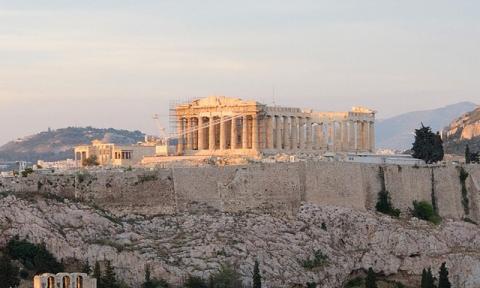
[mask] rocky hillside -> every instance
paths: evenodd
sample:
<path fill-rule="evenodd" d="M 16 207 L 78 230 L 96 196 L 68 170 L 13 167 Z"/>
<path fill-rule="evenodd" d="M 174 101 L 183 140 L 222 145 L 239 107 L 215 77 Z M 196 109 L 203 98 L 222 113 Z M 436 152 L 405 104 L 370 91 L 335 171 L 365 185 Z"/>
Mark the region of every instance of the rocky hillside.
<path fill-rule="evenodd" d="M 377 121 L 376 134 L 376 144 L 377 148 L 384 148 L 400 150 L 405 150 L 410 149 L 414 140 L 413 132 L 423 123 L 425 125 L 431 127 L 433 131 L 440 131 L 454 119 L 465 113 L 475 109 L 476 104 L 469 102 L 461 102 L 436 109 L 421 111 L 416 111 L 403 114 L 387 119 Z"/>
<path fill-rule="evenodd" d="M 370 212 L 327 206 L 303 205 L 293 217 L 276 217 L 266 214 L 243 213 L 235 214 L 211 211 L 193 214 L 160 215 L 149 217 L 137 214 L 119 218 L 89 206 L 56 197 L 43 198 L 37 194 L 15 196 L 4 194 L 0 200 L 0 245 L 5 244 L 8 239 L 16 235 L 35 243 L 46 243 L 47 248 L 59 259 L 67 260 L 73 258 L 92 263 L 96 260 L 112 259 L 118 276 L 134 287 L 140 287 L 146 262 L 152 266 L 152 275 L 164 278 L 173 284 L 179 283 L 188 273 L 206 278 L 223 263 L 233 263 L 237 265 L 246 285 L 251 281 L 254 260 L 258 259 L 266 287 L 302 287 L 308 282 L 316 282 L 319 287 L 343 287 L 347 280 L 370 267 L 389 281 L 400 281 L 408 287 L 418 287 L 422 269 L 430 266 L 436 271 L 442 262 L 446 261 L 454 287 L 480 287 L 480 230 L 477 225 L 464 222 L 445 221 L 439 226 L 415 219 L 396 219 Z M 314 254 L 322 255 L 322 261 L 315 261 Z"/>
<path fill-rule="evenodd" d="M 463 115 L 457 119 L 455 119 L 446 129 L 445 127 L 444 133 L 446 134 L 445 145 L 447 153 L 457 154 L 464 155 L 465 147 L 468 144 L 472 152 L 480 152 L 480 106 L 474 110 Z"/>
<path fill-rule="evenodd" d="M 111 128 L 105 129 L 101 129 L 89 127 L 70 127 L 66 128 L 46 131 L 10 142 L 0 147 L 0 160 L 9 161 L 16 161 L 21 160 L 35 162 L 40 159 L 50 161 L 61 160 L 69 158 L 73 158 L 73 147 L 77 145 L 88 144 L 93 140 L 98 139 L 102 139 L 108 142 L 120 144 L 132 144 L 144 140 L 144 134 L 139 131 L 134 131 L 120 130 Z"/>

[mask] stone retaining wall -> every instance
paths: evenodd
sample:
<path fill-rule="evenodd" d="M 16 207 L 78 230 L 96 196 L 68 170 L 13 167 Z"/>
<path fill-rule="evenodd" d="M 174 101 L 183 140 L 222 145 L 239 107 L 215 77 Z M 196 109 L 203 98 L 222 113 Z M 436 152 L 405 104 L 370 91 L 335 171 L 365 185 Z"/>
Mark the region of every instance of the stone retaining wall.
<path fill-rule="evenodd" d="M 336 162 L 302 162 L 292 163 L 258 164 L 254 165 L 198 168 L 171 168 L 152 171 L 142 170 L 119 172 L 91 172 L 85 171 L 70 175 L 42 175 L 32 174 L 24 178 L 0 178 L 0 192 L 19 192 L 50 193 L 62 197 L 73 198 L 89 202 L 118 215 L 133 214 L 153 215 L 178 213 L 212 209 L 225 212 L 255 211 L 288 215 L 296 211 L 301 202 L 356 208 L 361 210 L 374 209 L 378 193 L 382 186 L 382 178 L 380 174 L 384 175 L 386 189 L 390 192 L 394 205 L 404 211 L 412 207 L 412 201 L 417 200 L 435 201 L 441 216 L 456 219 L 469 218 L 480 223 L 480 192 L 477 187 L 480 180 L 480 166 L 476 165 L 463 166 L 469 174 L 466 184 L 469 201 L 469 215 L 465 215 L 465 210 L 462 203 L 461 185 L 459 175 L 460 167 L 453 166 L 417 167 L 412 166 L 363 164 Z"/>

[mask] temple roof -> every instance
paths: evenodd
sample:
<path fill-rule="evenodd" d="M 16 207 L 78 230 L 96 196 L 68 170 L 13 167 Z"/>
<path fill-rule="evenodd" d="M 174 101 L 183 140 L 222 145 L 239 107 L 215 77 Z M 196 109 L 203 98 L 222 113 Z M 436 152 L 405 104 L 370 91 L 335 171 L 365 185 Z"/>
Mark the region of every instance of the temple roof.
<path fill-rule="evenodd" d="M 209 107 L 213 106 L 217 107 L 228 106 L 234 106 L 257 105 L 262 105 L 262 104 L 255 101 L 245 100 L 243 100 L 239 98 L 228 97 L 224 96 L 210 96 L 208 97 L 199 99 L 194 101 L 189 104 L 192 106 L 202 106 Z"/>

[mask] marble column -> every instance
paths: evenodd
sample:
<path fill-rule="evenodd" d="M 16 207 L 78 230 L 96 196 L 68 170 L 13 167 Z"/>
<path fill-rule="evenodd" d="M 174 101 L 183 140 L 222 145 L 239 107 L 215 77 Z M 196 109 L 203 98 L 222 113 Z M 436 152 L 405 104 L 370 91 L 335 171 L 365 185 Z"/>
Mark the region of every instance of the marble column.
<path fill-rule="evenodd" d="M 248 116 L 246 115 L 243 116 L 242 127 L 242 149 L 248 149 Z"/>
<path fill-rule="evenodd" d="M 370 130 L 369 128 L 370 135 L 369 140 L 370 138 L 370 150 L 371 152 L 375 152 L 375 122 L 371 121 L 373 122 L 370 122 Z"/>
<path fill-rule="evenodd" d="M 205 131 L 203 125 L 204 127 L 203 117 L 198 117 L 198 150 L 202 150 L 205 149 L 204 142 L 205 144 L 205 138 L 204 133 Z"/>
<path fill-rule="evenodd" d="M 325 137 L 324 136 L 324 132 L 323 123 L 319 123 L 316 127 L 315 125 L 315 148 L 316 150 L 320 150 L 324 148 L 324 141 Z"/>
<path fill-rule="evenodd" d="M 291 137 L 290 133 L 289 118 L 291 117 L 285 116 L 283 118 L 283 128 L 284 126 L 283 133 L 283 148 L 284 150 L 288 150 L 290 146 L 290 137 Z"/>
<path fill-rule="evenodd" d="M 282 127 L 281 116 L 276 115 L 275 118 L 276 123 L 275 126 L 275 134 L 276 140 L 275 145 L 276 150 L 282 150 Z"/>
<path fill-rule="evenodd" d="M 252 118 L 252 149 L 258 151 L 259 149 L 259 133 L 258 129 L 259 125 L 258 124 L 258 120 L 257 115 L 253 115 Z"/>
<path fill-rule="evenodd" d="M 298 123 L 299 121 L 298 128 L 299 142 L 298 146 L 300 150 L 305 150 L 305 144 L 306 146 L 305 139 L 305 129 L 306 123 L 305 118 L 301 117 L 299 118 L 298 119 Z"/>
<path fill-rule="evenodd" d="M 342 121 L 340 125 L 341 125 L 340 130 L 341 128 L 341 151 L 347 151 L 348 149 L 348 128 L 347 123 L 346 121 Z"/>
<path fill-rule="evenodd" d="M 291 139 L 290 148 L 291 150 L 295 150 L 298 149 L 298 126 L 297 117 L 295 116 L 293 117 L 291 117 Z"/>
<path fill-rule="evenodd" d="M 273 116 L 268 115 L 266 119 L 266 148 L 270 150 L 274 149 L 274 145 L 273 126 Z"/>
<path fill-rule="evenodd" d="M 226 138 L 226 121 L 225 117 L 221 116 L 220 119 L 220 150 L 226 150 L 227 139 Z"/>
<path fill-rule="evenodd" d="M 211 115 L 209 119 L 209 150 L 215 150 L 216 142 L 216 137 L 214 119 L 213 115 Z"/>
<path fill-rule="evenodd" d="M 177 136 L 178 134 L 177 141 L 177 153 L 178 155 L 182 155 L 184 150 L 184 146 L 183 135 L 184 131 L 183 122 L 183 117 L 179 117 L 177 120 Z"/>
<path fill-rule="evenodd" d="M 186 118 L 186 139 L 186 150 L 189 151 L 193 149 L 192 140 L 192 118 Z"/>
<path fill-rule="evenodd" d="M 231 123 L 231 149 L 237 149 L 238 132 L 237 127 L 237 118 L 232 118 Z"/>
<path fill-rule="evenodd" d="M 356 151 L 362 151 L 363 144 L 363 138 L 362 140 L 363 132 L 362 123 L 361 121 L 357 121 L 356 124 L 356 133 L 357 131 L 356 140 Z"/>
<path fill-rule="evenodd" d="M 354 151 L 355 149 L 355 122 L 351 120 L 349 120 L 348 123 L 349 128 L 348 129 L 348 150 L 350 151 Z"/>
<path fill-rule="evenodd" d="M 328 123 L 328 127 L 327 150 L 329 151 L 334 151 L 335 143 L 335 122 L 331 121 Z"/>
<path fill-rule="evenodd" d="M 312 125 L 311 118 L 307 118 L 306 121 L 306 149 L 308 150 L 312 150 Z"/>

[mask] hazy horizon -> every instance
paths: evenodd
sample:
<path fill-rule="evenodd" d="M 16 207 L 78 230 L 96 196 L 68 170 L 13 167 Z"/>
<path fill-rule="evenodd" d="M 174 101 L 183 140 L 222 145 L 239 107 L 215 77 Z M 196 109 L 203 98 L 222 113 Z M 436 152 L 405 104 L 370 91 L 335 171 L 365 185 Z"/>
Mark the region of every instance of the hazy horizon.
<path fill-rule="evenodd" d="M 480 82 L 476 79 L 480 72 L 480 3 L 474 0 L 444 1 L 347 0 L 343 1 L 255 1 L 140 1 L 4 1 L 0 1 L 0 145 L 16 138 L 46 130 L 74 126 L 110 127 L 156 133 L 152 115 L 160 114 L 166 127 L 169 102 L 213 95 L 221 95 L 257 100 L 266 104 L 273 104 L 330 111 L 341 111 L 357 105 L 369 107 L 379 111 L 378 118 L 385 118 L 411 111 L 437 108 L 462 101 L 479 102 Z"/>

